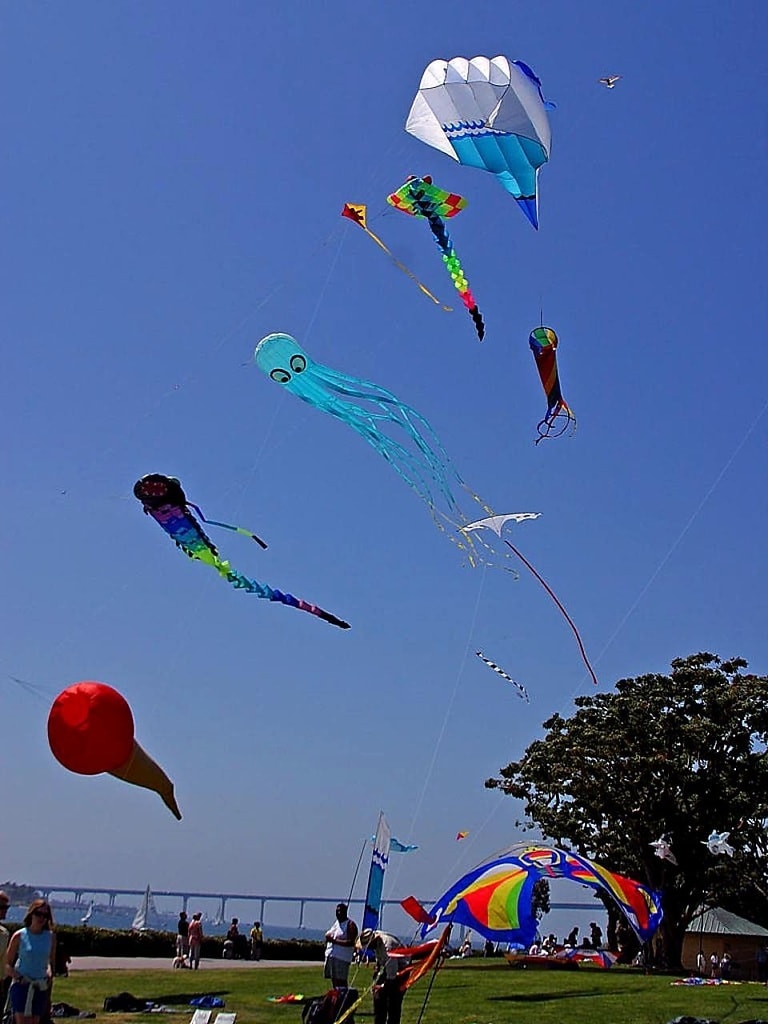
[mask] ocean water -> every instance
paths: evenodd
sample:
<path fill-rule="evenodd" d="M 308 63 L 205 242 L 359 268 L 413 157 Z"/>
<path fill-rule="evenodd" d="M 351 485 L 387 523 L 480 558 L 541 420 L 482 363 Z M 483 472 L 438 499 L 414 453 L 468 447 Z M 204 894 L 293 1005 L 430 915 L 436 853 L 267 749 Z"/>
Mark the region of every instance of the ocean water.
<path fill-rule="evenodd" d="M 118 930 L 130 930 L 138 907 L 122 906 L 111 907 L 96 904 L 88 923 L 88 927 Z M 323 941 L 325 929 L 303 927 L 262 922 L 265 939 L 301 939 L 311 941 Z M 54 920 L 59 924 L 74 926 L 80 925 L 88 910 L 89 903 L 77 905 L 51 900 Z M 203 914 L 204 934 L 209 935 L 225 935 L 232 915 L 224 922 L 215 920 L 214 916 Z M 157 928 L 175 933 L 178 919 L 178 910 L 171 912 L 157 910 Z M 7 916 L 9 921 L 20 922 L 26 913 L 27 906 L 11 905 Z M 247 934 L 253 923 L 253 919 L 240 916 L 240 931 Z"/>

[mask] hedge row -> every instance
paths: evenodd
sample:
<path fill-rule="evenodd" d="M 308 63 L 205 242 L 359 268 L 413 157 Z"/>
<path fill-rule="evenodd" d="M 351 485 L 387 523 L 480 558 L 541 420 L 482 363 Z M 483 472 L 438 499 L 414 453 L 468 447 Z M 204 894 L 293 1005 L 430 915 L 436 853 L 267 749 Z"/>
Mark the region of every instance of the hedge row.
<path fill-rule="evenodd" d="M 56 925 L 57 944 L 66 955 L 72 956 L 137 957 L 163 957 L 174 958 L 176 945 L 176 933 L 167 931 L 145 931 L 139 932 L 78 926 Z M 286 940 L 275 939 L 264 941 L 262 957 L 267 960 L 290 960 L 323 961 L 324 947 L 320 942 L 295 939 Z M 201 953 L 203 958 L 222 958 L 224 936 L 212 936 L 203 938 Z M 5 922 L 10 933 L 22 925 Z"/>

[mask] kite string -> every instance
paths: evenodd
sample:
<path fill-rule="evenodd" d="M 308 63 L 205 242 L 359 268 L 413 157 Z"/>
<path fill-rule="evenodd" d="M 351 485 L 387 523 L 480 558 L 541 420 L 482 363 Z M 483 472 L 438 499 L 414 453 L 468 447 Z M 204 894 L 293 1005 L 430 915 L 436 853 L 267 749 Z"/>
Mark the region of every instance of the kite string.
<path fill-rule="evenodd" d="M 618 624 L 608 638 L 595 660 L 596 664 L 600 663 L 620 632 L 637 609 L 642 600 L 665 567 L 701 512 L 706 503 L 719 485 L 726 474 L 755 430 L 768 409 L 768 400 L 767 400 L 715 478 L 673 542 Z M 581 689 L 580 685 L 570 693 L 569 704 Z M 564 703 L 560 712 L 566 707 Z"/>
<path fill-rule="evenodd" d="M 582 658 L 592 678 L 593 684 L 598 685 L 598 680 L 588 658 L 579 632 L 573 621 L 564 607 L 550 587 L 533 566 L 510 541 L 504 538 L 504 542 L 524 564 L 545 589 L 565 618 L 576 638 Z"/>
<path fill-rule="evenodd" d="M 458 689 L 468 660 L 486 578 L 487 570 L 484 566 L 481 578 L 464 652 L 462 656 L 451 696 L 447 705 L 443 720 L 426 773 L 424 781 L 414 812 L 411 823 L 410 836 L 414 834 L 416 825 L 429 783 L 433 775 L 438 753 L 447 729 L 448 723 L 457 694 Z"/>
<path fill-rule="evenodd" d="M 662 571 L 688 532 L 705 505 L 726 474 L 768 409 L 767 400 L 751 425 L 721 469 L 663 558 L 639 593 L 637 597 L 606 642 L 597 660 L 601 659 Z"/>

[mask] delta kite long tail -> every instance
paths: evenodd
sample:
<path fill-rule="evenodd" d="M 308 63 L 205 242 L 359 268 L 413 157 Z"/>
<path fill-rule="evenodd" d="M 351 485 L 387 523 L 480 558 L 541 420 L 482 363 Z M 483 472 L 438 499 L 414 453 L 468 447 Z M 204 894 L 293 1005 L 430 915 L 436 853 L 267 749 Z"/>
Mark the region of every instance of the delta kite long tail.
<path fill-rule="evenodd" d="M 142 503 L 145 513 L 151 516 L 188 556 L 211 566 L 234 587 L 253 594 L 262 599 L 280 603 L 310 613 L 339 628 L 348 629 L 350 624 L 315 605 L 245 576 L 232 568 L 228 561 L 221 559 L 215 546 L 205 533 L 193 514 L 189 511 L 190 505 L 178 480 L 157 474 L 151 474 L 138 481 L 134 487 L 134 494 Z M 248 531 L 225 524 L 217 524 L 246 534 L 264 546 L 264 542 Z"/>
<path fill-rule="evenodd" d="M 552 599 L 568 623 L 576 638 L 583 661 L 595 685 L 599 684 L 595 673 L 587 656 L 583 642 L 576 626 L 564 607 L 550 587 L 533 566 L 509 540 L 502 538 L 506 544 L 523 563 L 541 584 Z"/>
<path fill-rule="evenodd" d="M 367 227 L 367 208 L 365 204 L 346 203 L 342 211 L 342 215 L 360 226 L 367 235 L 388 255 L 394 264 L 398 268 L 416 284 L 420 291 L 442 309 L 448 312 L 452 312 L 452 307 L 443 304 L 419 279 L 415 274 L 396 257 L 382 240 L 372 231 Z"/>

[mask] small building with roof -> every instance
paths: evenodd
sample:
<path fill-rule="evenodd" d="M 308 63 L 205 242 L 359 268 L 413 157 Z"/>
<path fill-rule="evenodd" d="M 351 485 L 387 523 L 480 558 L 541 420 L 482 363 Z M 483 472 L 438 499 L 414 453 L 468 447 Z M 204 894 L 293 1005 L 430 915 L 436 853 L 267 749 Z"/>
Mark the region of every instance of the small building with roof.
<path fill-rule="evenodd" d="M 697 956 L 700 951 L 704 953 L 706 977 L 710 977 L 710 955 L 716 953 L 720 961 L 725 953 L 729 953 L 731 958 L 731 977 L 740 980 L 759 980 L 765 980 L 764 972 L 768 967 L 768 929 L 749 921 L 744 918 L 718 907 L 708 908 L 699 908 L 685 933 L 682 950 L 682 965 L 687 970 L 697 974 Z M 762 972 L 758 966 L 764 964 Z"/>

